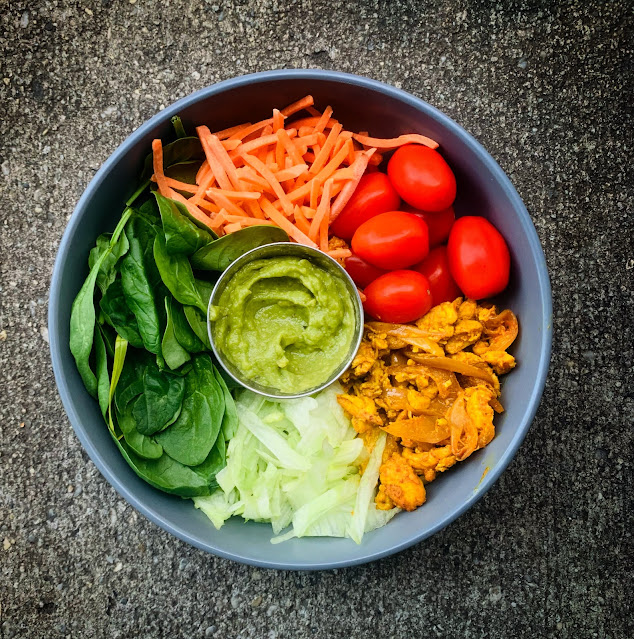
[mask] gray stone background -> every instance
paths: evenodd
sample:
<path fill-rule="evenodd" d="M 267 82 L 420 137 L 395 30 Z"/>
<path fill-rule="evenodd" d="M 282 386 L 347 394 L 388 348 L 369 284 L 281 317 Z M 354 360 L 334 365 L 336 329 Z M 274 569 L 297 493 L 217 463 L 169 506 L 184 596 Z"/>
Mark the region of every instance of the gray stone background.
<path fill-rule="evenodd" d="M 59 0 L 0 0 L 0 542 L 0 638 L 99 637 L 235 638 L 488 637 L 632 637 L 627 572 L 632 567 L 633 281 L 634 273 L 632 163 L 632 11 L 630 2 L 487 2 L 472 0 L 367 2 L 270 0 L 110 0 L 75 2 Z M 510 177 L 528 207 L 544 247 L 552 279 L 555 311 L 552 367 L 541 407 L 523 446 L 497 485 L 469 512 L 436 536 L 394 557 L 354 569 L 308 574 L 274 572 L 235 564 L 194 550 L 137 515 L 105 482 L 80 447 L 58 399 L 48 354 L 46 319 L 48 284 L 57 247 L 74 205 L 98 167 L 128 134 L 163 106 L 203 86 L 246 72 L 287 67 L 323 67 L 358 73 L 402 87 L 440 108 L 480 139 Z"/>

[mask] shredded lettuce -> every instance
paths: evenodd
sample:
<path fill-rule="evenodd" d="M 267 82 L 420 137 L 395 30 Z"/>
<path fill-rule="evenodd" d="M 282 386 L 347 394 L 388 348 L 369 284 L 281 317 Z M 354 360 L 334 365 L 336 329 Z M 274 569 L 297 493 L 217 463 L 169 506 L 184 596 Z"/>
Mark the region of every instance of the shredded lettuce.
<path fill-rule="evenodd" d="M 227 466 L 217 474 L 218 489 L 212 496 L 195 498 L 194 502 L 219 529 L 230 516 L 238 515 L 245 519 L 271 523 L 275 536 L 271 541 L 276 544 L 294 537 L 311 536 L 349 537 L 360 544 L 364 533 L 384 525 L 399 511 L 395 508 L 389 511 L 376 510 L 374 500 L 386 435 L 381 433 L 369 456 L 337 401 L 335 396 L 342 391 L 337 383 L 314 396 L 291 400 L 269 401 L 249 391 L 241 391 L 236 400 L 239 425 L 235 434 L 227 445 Z M 360 475 L 359 465 L 366 462 L 365 471 Z"/>

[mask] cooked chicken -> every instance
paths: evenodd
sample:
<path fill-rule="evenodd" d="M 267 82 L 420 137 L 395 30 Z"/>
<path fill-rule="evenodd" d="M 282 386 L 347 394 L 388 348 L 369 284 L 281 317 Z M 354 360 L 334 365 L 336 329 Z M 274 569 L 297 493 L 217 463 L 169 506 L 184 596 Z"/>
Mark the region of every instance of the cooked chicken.
<path fill-rule="evenodd" d="M 382 427 L 388 434 L 380 471 L 379 488 L 375 501 L 379 509 L 389 509 L 395 506 L 411 511 L 425 501 L 424 484 L 491 441 L 495 433 L 493 422 L 494 411 L 502 412 L 503 408 L 499 401 L 500 386 L 497 374 L 508 373 L 515 365 L 515 359 L 505 351 L 518 333 L 517 320 L 511 311 L 498 312 L 493 305 L 479 305 L 473 300 L 458 299 L 435 306 L 413 326 L 372 322 L 367 324 L 362 344 L 350 368 L 341 379 L 346 392 L 337 399 L 351 419 L 368 452 L 373 449 Z"/>
<path fill-rule="evenodd" d="M 380 486 L 376 501 L 378 508 L 383 508 L 389 503 L 385 496 L 397 507 L 410 511 L 423 504 L 426 498 L 425 489 L 421 480 L 407 461 L 399 453 L 395 453 L 380 467 Z"/>

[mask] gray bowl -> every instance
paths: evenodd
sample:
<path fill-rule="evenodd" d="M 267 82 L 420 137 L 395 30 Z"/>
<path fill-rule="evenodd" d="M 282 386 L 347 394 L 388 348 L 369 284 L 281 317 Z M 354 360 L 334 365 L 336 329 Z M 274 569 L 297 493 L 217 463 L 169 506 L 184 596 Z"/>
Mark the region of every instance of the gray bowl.
<path fill-rule="evenodd" d="M 393 554 L 436 533 L 468 509 L 492 486 L 514 456 L 534 418 L 544 386 L 550 359 L 551 337 L 551 296 L 547 268 L 536 232 L 522 202 L 506 175 L 480 144 L 455 122 L 428 104 L 403 91 L 366 78 L 331 71 L 289 70 L 256 74 L 225 81 L 192 94 L 160 112 L 128 137 L 101 167 L 81 197 L 63 237 L 54 268 L 49 303 L 49 332 L 53 368 L 62 401 L 81 443 L 104 476 L 131 505 L 170 533 L 204 550 L 234 560 L 259 566 L 290 569 L 327 569 L 359 564 Z M 289 103 L 310 92 L 319 107 L 332 106 L 336 117 L 348 128 L 370 131 L 372 135 L 390 137 L 409 132 L 420 132 L 440 142 L 440 150 L 456 174 L 458 186 L 457 214 L 481 214 L 499 229 L 509 244 L 512 260 L 511 286 L 497 302 L 512 309 L 519 316 L 520 334 L 512 349 L 519 366 L 503 381 L 502 400 L 507 410 L 496 418 L 496 436 L 491 444 L 429 485 L 427 504 L 412 513 L 400 513 L 386 526 L 365 536 L 360 546 L 347 539 L 314 538 L 294 539 L 279 545 L 270 544 L 271 526 L 232 518 L 219 532 L 192 503 L 157 491 L 136 476 L 112 442 L 96 401 L 86 393 L 69 349 L 69 321 L 72 302 L 86 276 L 88 253 L 99 233 L 115 228 L 125 201 L 135 188 L 137 177 L 153 138 L 171 135 L 170 117 L 179 113 L 188 129 L 205 122 L 217 130 L 239 122 L 268 117 L 273 107 Z"/>
<path fill-rule="evenodd" d="M 355 320 L 355 332 L 349 349 L 329 378 L 319 385 L 297 393 L 286 393 L 278 389 L 260 384 L 246 377 L 242 373 L 216 344 L 211 321 L 207 321 L 208 332 L 212 349 L 218 361 L 232 378 L 241 385 L 256 393 L 275 399 L 292 399 L 314 394 L 324 389 L 338 379 L 351 364 L 359 348 L 363 335 L 364 314 L 361 300 L 356 285 L 342 266 L 335 260 L 326 254 L 312 247 L 288 242 L 281 242 L 262 246 L 252 249 L 233 262 L 222 274 L 215 285 L 210 298 L 209 307 L 217 306 L 220 298 L 233 276 L 248 263 L 254 260 L 286 256 L 295 256 L 309 260 L 329 274 L 343 281 L 349 294 L 354 308 Z"/>

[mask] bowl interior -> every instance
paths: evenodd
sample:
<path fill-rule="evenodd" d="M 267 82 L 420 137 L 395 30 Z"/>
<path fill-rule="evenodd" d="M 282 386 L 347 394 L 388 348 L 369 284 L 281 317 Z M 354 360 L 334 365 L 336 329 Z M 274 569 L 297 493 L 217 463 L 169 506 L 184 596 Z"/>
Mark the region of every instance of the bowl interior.
<path fill-rule="evenodd" d="M 497 164 L 469 134 L 434 108 L 402 91 L 359 77 L 320 71 L 281 71 L 242 77 L 209 87 L 165 109 L 130 136 L 105 163 L 82 196 L 62 240 L 51 285 L 49 328 L 53 363 L 62 401 L 80 440 L 102 473 L 133 506 L 174 535 L 210 552 L 249 563 L 280 568 L 323 568 L 350 565 L 386 556 L 434 533 L 467 509 L 494 482 L 515 453 L 533 419 L 542 392 L 550 356 L 551 299 L 545 260 L 534 228 L 519 197 Z M 496 436 L 490 445 L 434 482 L 427 492 L 427 503 L 416 512 L 398 515 L 385 527 L 366 535 L 361 546 L 349 540 L 324 538 L 296 539 L 277 545 L 270 544 L 270 525 L 231 519 L 219 532 L 192 503 L 157 491 L 136 476 L 113 445 L 96 402 L 85 391 L 68 347 L 70 308 L 73 300 L 87 274 L 87 256 L 98 234 L 113 228 L 121 215 L 125 199 L 133 192 L 140 168 L 154 138 L 171 136 L 170 117 L 179 113 L 187 129 L 205 123 L 214 131 L 244 121 L 268 117 L 272 108 L 289 103 L 309 93 L 313 95 L 318 109 L 330 104 L 345 127 L 385 138 L 416 131 L 434 138 L 457 177 L 458 195 L 455 206 L 457 215 L 474 214 L 486 216 L 505 236 L 512 255 L 512 282 L 497 302 L 514 310 L 520 321 L 520 333 L 512 351 L 519 365 L 504 381 L 501 400 L 507 411 L 496 418 Z"/>

